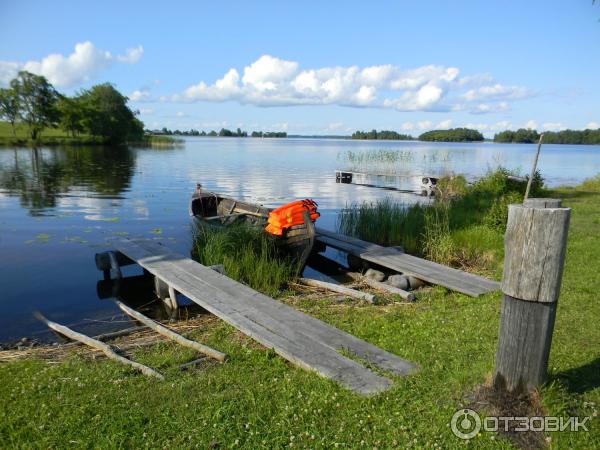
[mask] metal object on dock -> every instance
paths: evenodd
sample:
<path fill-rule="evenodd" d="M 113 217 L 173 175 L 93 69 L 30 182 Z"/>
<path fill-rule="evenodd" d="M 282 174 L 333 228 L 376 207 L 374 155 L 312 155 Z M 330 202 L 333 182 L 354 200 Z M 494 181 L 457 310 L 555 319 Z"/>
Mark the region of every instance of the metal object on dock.
<path fill-rule="evenodd" d="M 342 183 L 347 184 L 352 183 L 353 176 L 351 172 L 346 172 L 338 170 L 336 170 L 336 183 Z"/>

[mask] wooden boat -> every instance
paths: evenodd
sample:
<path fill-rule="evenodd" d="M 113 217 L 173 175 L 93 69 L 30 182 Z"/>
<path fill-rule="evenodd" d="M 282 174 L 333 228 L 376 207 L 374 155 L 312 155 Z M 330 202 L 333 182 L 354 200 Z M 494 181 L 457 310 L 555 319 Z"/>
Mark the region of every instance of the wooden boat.
<path fill-rule="evenodd" d="M 239 223 L 245 223 L 258 228 L 264 229 L 268 222 L 269 215 L 272 209 L 267 207 L 235 199 L 213 192 L 201 189 L 201 185 L 197 185 L 196 190 L 191 198 L 189 211 L 195 223 L 199 226 L 224 227 Z M 277 245 L 282 251 L 299 260 L 303 269 L 314 245 L 315 235 L 315 226 L 306 212 L 303 224 L 293 226 L 284 230 L 281 236 L 269 235 L 274 239 Z"/>

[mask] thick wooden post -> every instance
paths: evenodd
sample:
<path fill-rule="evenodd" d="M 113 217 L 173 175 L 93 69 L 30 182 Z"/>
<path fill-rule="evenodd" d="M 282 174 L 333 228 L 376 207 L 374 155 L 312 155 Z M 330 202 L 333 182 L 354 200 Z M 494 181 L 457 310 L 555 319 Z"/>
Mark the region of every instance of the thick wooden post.
<path fill-rule="evenodd" d="M 523 205 L 510 205 L 505 241 L 505 258 L 502 285 L 503 295 L 494 380 L 494 386 L 513 392 L 527 392 L 546 382 L 548 360 L 562 276 L 571 208 L 561 208 L 559 199 L 527 199 Z"/>

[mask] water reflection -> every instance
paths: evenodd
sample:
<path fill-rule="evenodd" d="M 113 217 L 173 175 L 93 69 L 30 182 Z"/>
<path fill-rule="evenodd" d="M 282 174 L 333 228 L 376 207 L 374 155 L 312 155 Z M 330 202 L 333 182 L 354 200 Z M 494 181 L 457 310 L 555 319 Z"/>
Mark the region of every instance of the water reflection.
<path fill-rule="evenodd" d="M 118 198 L 121 193 L 129 189 L 135 166 L 135 152 L 125 147 L 121 148 L 76 147 L 78 148 L 44 149 L 15 149 L 11 152 L 0 152 L 0 189 L 12 196 L 18 196 L 22 208 L 27 208 L 32 216 L 45 216 L 48 210 L 56 207 L 58 199 L 73 193 L 80 196 L 83 189 L 89 196 Z"/>
<path fill-rule="evenodd" d="M 456 144 L 370 141 L 295 139 L 256 139 L 190 138 L 183 149 L 105 148 L 94 147 L 22 149 L 0 149 L 0 341 L 19 337 L 44 329 L 30 314 L 36 308 L 52 319 L 67 324 L 76 322 L 104 326 L 108 317 L 122 317 L 113 302 L 98 299 L 96 285 L 102 275 L 94 265 L 94 253 L 114 249 L 108 240 L 117 236 L 129 236 L 160 240 L 176 253 L 189 254 L 191 243 L 188 202 L 196 182 L 202 182 L 206 189 L 267 206 L 279 205 L 294 199 L 310 197 L 317 201 L 322 215 L 317 225 L 334 230 L 338 211 L 351 202 L 373 201 L 385 197 L 401 202 L 427 201 L 427 197 L 362 185 L 335 183 L 335 170 L 344 168 L 339 154 L 377 150 L 397 151 L 406 156 L 398 160 L 394 171 L 416 175 L 440 175 L 447 172 L 476 177 L 500 163 L 510 168 L 529 168 L 536 145 Z M 550 184 L 575 183 L 600 172 L 600 146 L 547 145 L 542 150 L 540 170 Z M 363 180 L 364 184 L 375 184 L 402 190 L 417 190 L 420 181 L 408 182 L 381 178 Z M 152 301 L 152 293 L 134 285 L 125 296 L 134 306 Z M 139 275 L 140 268 L 131 267 L 125 276 Z M 380 170 L 389 173 L 386 160 Z"/>

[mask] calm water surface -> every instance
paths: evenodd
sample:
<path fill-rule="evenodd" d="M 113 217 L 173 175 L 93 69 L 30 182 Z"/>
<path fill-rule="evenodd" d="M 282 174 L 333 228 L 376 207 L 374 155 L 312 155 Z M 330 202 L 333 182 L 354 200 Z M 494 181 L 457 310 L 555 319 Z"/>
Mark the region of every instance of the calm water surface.
<path fill-rule="evenodd" d="M 189 253 L 191 240 L 187 201 L 197 181 L 208 189 L 271 206 L 310 196 L 320 204 L 320 226 L 334 229 L 337 211 L 349 202 L 375 199 L 388 196 L 407 202 L 423 201 L 417 195 L 362 186 L 335 183 L 334 170 L 346 166 L 344 159 L 348 151 L 377 150 L 401 150 L 411 154 L 398 163 L 397 170 L 416 175 L 437 175 L 445 173 L 462 173 L 473 178 L 498 165 L 528 171 L 535 149 L 534 145 L 457 144 L 431 144 L 412 142 L 376 142 L 305 139 L 283 139 L 189 138 L 184 147 L 170 150 L 89 148 L 0 149 L 0 341 L 12 340 L 27 335 L 49 337 L 32 317 L 32 311 L 39 310 L 51 318 L 91 332 L 96 328 L 122 326 L 119 321 L 124 321 L 111 301 L 98 299 L 97 284 L 103 277 L 94 265 L 94 253 L 110 249 L 109 239 L 118 236 L 137 236 L 158 239 L 177 252 Z M 575 184 L 600 172 L 600 146 L 547 146 L 543 148 L 539 167 L 548 185 Z M 409 190 L 415 189 L 414 180 L 372 180 Z M 127 268 L 126 274 L 139 273 L 139 268 Z"/>

